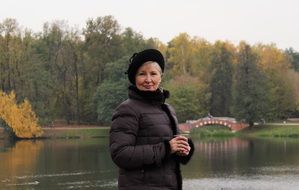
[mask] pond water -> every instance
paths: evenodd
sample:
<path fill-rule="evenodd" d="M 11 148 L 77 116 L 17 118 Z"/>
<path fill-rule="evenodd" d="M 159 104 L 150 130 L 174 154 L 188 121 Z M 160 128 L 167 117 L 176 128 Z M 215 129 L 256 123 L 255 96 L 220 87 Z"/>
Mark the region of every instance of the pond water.
<path fill-rule="evenodd" d="M 193 139 L 196 147 L 196 150 L 192 160 L 188 165 L 182 167 L 184 190 L 252 190 L 267 190 L 273 189 L 292 190 L 299 189 L 299 140 L 293 139 L 280 139 L 258 140 L 234 138 L 228 139 Z M 111 161 L 108 149 L 108 138 L 91 138 L 87 139 L 64 139 L 29 141 L 19 141 L 15 143 L 0 140 L 0 189 L 46 189 L 101 189 L 105 190 L 116 189 L 117 183 L 117 168 Z"/>

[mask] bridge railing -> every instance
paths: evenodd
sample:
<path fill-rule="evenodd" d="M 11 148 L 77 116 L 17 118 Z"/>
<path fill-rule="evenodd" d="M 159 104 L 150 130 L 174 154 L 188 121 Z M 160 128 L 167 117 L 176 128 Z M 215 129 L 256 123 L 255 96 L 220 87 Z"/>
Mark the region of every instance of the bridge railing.
<path fill-rule="evenodd" d="M 227 117 L 204 117 L 206 118 L 201 118 L 197 120 L 189 120 L 184 124 L 180 124 L 180 129 L 183 131 L 189 131 L 194 128 L 202 127 L 208 125 L 221 125 L 227 127 L 232 131 L 238 131 L 248 127 L 248 125 L 244 123 L 237 122 L 236 119 Z"/>

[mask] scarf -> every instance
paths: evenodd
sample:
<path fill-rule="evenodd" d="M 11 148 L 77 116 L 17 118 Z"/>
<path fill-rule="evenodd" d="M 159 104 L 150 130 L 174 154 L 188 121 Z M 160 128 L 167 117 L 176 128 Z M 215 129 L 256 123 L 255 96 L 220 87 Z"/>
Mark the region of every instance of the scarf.
<path fill-rule="evenodd" d="M 143 91 L 139 90 L 136 86 L 131 85 L 130 87 L 129 85 L 129 97 L 135 99 L 142 99 L 147 101 L 154 102 L 165 103 L 165 100 L 170 97 L 169 91 L 165 90 L 161 88 L 159 88 L 155 91 Z"/>

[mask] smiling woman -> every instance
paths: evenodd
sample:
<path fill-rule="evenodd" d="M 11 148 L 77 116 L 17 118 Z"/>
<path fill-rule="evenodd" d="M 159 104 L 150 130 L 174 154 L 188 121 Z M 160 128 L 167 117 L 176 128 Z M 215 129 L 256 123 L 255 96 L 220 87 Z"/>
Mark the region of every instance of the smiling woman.
<path fill-rule="evenodd" d="M 112 159 L 119 168 L 118 186 L 120 190 L 159 189 L 163 189 L 182 190 L 182 178 L 180 170 L 180 164 L 186 164 L 191 158 L 194 151 L 194 147 L 191 140 L 179 134 L 177 118 L 174 110 L 169 104 L 165 103 L 165 99 L 169 97 L 169 92 L 161 88 L 160 85 L 162 78 L 162 74 L 164 71 L 164 60 L 163 56 L 158 50 L 152 49 L 147 49 L 133 55 L 130 60 L 130 64 L 127 72 L 129 81 L 132 83 L 129 89 L 129 98 L 117 107 L 112 117 L 112 123 L 110 133 L 110 150 Z"/>
<path fill-rule="evenodd" d="M 161 82 L 162 72 L 161 68 L 158 63 L 151 61 L 147 61 L 149 62 L 145 62 L 138 70 L 136 76 L 136 86 L 139 90 L 144 91 L 156 91 L 158 88 Z"/>

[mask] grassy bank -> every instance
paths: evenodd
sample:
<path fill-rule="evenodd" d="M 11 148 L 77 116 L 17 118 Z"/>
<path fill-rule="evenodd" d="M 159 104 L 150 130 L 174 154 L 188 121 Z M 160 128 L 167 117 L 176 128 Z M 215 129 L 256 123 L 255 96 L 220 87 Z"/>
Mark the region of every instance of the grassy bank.
<path fill-rule="evenodd" d="M 210 126 L 206 126 L 199 128 L 195 128 L 191 130 L 191 136 L 202 137 L 231 137 L 236 136 L 236 133 L 233 132 L 229 130 L 230 129 L 224 126 L 212 125 L 208 125 Z"/>
<path fill-rule="evenodd" d="M 215 137 L 216 138 L 224 138 L 241 136 L 242 137 L 250 137 L 273 138 L 299 138 L 299 123 L 297 124 L 270 123 L 265 125 L 259 125 L 249 128 L 243 130 L 239 132 L 231 132 L 227 127 L 221 126 L 206 126 L 201 128 L 197 128 L 193 129 L 190 133 L 191 136 L 203 138 Z M 67 126 L 65 127 L 43 128 L 44 133 L 42 137 L 45 138 L 63 138 L 67 139 L 84 138 L 95 138 L 108 137 L 109 133 L 110 127 L 69 127 Z M 3 129 L 0 128 L 0 140 L 6 137 Z"/>
<path fill-rule="evenodd" d="M 286 137 L 295 138 L 299 138 L 299 124 L 289 124 L 278 123 L 274 124 L 270 124 L 254 126 L 254 127 L 246 129 L 238 133 L 241 135 L 243 135 L 253 137 L 272 137 L 281 138 Z"/>
<path fill-rule="evenodd" d="M 230 137 L 237 136 L 248 137 L 279 138 L 299 138 L 299 124 L 295 124 L 273 123 L 268 123 L 270 124 L 263 125 L 259 125 L 249 128 L 243 130 L 238 132 L 232 132 L 227 128 L 223 126 L 207 126 L 200 128 L 193 129 L 190 134 L 193 136 L 200 137 Z"/>
<path fill-rule="evenodd" d="M 42 137 L 45 138 L 64 138 L 68 139 L 81 138 L 93 138 L 108 137 L 109 133 L 109 127 L 84 127 L 80 128 L 80 127 L 75 128 L 67 127 L 63 127 L 61 128 L 43 128 L 44 133 Z"/>

